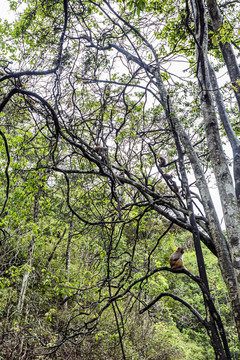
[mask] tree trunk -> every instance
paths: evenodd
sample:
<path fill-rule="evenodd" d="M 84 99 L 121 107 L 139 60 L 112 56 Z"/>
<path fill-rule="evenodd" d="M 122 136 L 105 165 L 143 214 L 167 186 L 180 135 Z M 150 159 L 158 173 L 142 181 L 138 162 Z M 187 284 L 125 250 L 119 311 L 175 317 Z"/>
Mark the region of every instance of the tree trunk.
<path fill-rule="evenodd" d="M 240 110 L 240 85 L 239 81 L 240 77 L 240 70 L 231 44 L 227 42 L 223 43 L 220 38 L 219 42 L 219 46 L 223 56 L 225 63 L 227 67 L 230 78 L 234 87 L 234 91 L 237 102 Z M 217 35 L 219 30 L 223 24 L 223 18 L 216 0 L 207 0 L 207 6 L 209 14 L 215 35 L 216 33 Z"/>
<path fill-rule="evenodd" d="M 231 146 L 233 154 L 234 175 L 235 185 L 235 192 L 237 199 L 239 210 L 240 208 L 240 142 L 233 130 L 225 107 L 222 95 L 220 91 L 214 69 L 211 66 L 209 62 L 208 64 L 209 70 L 212 89 L 215 96 L 215 99 L 219 114 L 221 122 L 225 130 L 226 134 Z"/>
<path fill-rule="evenodd" d="M 207 325 L 208 323 L 207 329 L 211 342 L 212 346 L 215 352 L 216 359 L 223 360 L 231 359 L 228 343 L 226 337 L 224 328 L 220 317 L 217 312 L 211 297 L 209 288 L 204 259 L 202 251 L 200 237 L 198 228 L 194 212 L 194 208 L 189 187 L 187 175 L 184 163 L 184 157 L 179 137 L 176 130 L 171 118 L 171 112 L 169 107 L 167 116 L 171 125 L 175 141 L 176 147 L 178 154 L 178 160 L 181 177 L 183 183 L 187 206 L 190 220 L 193 230 L 193 237 L 197 260 L 200 277 L 202 281 L 203 285 L 201 287 L 204 299 L 205 307 L 206 311 Z"/>
<path fill-rule="evenodd" d="M 34 251 L 36 239 L 36 235 L 32 235 L 31 240 L 29 246 L 28 254 L 28 258 L 27 262 L 28 268 L 26 272 L 24 274 L 22 283 L 21 290 L 17 307 L 19 314 L 22 314 L 24 303 L 25 298 L 28 284 L 29 277 L 31 272 L 32 263 L 34 255 Z M 38 222 L 39 214 L 39 202 L 41 194 L 41 188 L 39 188 L 38 192 L 35 196 L 34 202 L 33 217 L 33 222 L 36 223 Z"/>
<path fill-rule="evenodd" d="M 70 275 L 70 271 L 71 253 L 71 246 L 73 230 L 73 215 L 71 215 L 69 230 L 68 239 L 67 247 L 66 252 L 66 262 L 65 266 L 67 274 L 67 281 L 69 281 Z M 68 308 L 68 304 L 67 299 L 64 303 L 64 308 L 66 309 Z"/>
<path fill-rule="evenodd" d="M 240 307 L 239 303 L 240 295 L 240 265 L 239 261 L 240 257 L 240 215 L 231 176 L 221 142 L 215 109 L 210 90 L 211 86 L 207 54 L 208 38 L 208 28 L 206 12 L 204 4 L 201 0 L 197 0 L 192 2 L 193 11 L 195 22 L 196 52 L 196 57 L 198 65 L 198 70 L 199 88 L 202 93 L 202 108 L 209 151 L 214 173 L 217 183 L 223 211 L 227 234 L 229 239 L 229 245 L 233 267 L 235 275 L 231 282 L 236 284 L 237 293 L 234 295 L 231 291 L 231 295 L 232 304 L 237 306 L 233 309 L 239 337 L 240 339 Z"/>

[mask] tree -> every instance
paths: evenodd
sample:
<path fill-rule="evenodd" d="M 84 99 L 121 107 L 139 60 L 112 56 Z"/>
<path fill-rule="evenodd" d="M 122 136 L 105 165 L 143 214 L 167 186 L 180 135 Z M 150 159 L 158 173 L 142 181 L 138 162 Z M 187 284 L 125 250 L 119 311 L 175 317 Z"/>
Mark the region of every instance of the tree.
<path fill-rule="evenodd" d="M 158 4 L 153 1 L 109 4 L 106 0 L 100 3 L 89 1 L 77 2 L 64 0 L 63 3 L 48 2 L 44 4 L 28 1 L 26 11 L 12 27 L 4 26 L 5 35 L 15 39 L 24 38 L 24 51 L 17 68 L 16 55 L 12 55 L 13 64 L 8 60 L 9 50 L 13 51 L 14 41 L 6 49 L 5 61 L 2 58 L 2 96 L 0 111 L 6 111 L 17 96 L 22 99 L 22 103 L 36 123 L 49 145 L 49 155 L 46 160 L 42 158 L 29 169 L 37 171 L 47 170 L 62 174 L 66 182 L 66 201 L 73 215 L 86 227 L 103 228 L 103 248 L 108 266 L 105 281 L 109 284 L 115 279 L 111 276 L 113 252 L 119 250 L 114 244 L 115 234 L 124 230 L 128 222 L 137 220 L 136 238 L 128 258 L 124 259 L 124 273 L 115 293 L 109 285 L 109 301 L 99 311 L 98 316 L 111 305 L 114 312 L 123 353 L 122 337 L 116 309 L 116 300 L 125 295 L 136 282 L 131 282 L 139 229 L 146 213 L 154 211 L 170 222 L 193 233 L 199 272 L 205 296 L 209 296 L 208 286 L 200 240 L 217 256 L 220 268 L 230 296 L 237 331 L 240 339 L 240 272 L 239 260 L 240 214 L 239 210 L 240 198 L 240 151 L 237 120 L 239 112 L 239 69 L 234 49 L 238 48 L 236 24 L 229 21 L 233 7 L 237 12 L 239 4 L 197 0 L 176 5 L 173 1 Z M 212 304 L 206 304 L 208 323 L 214 327 L 212 338 L 218 358 L 229 358 L 227 351 L 223 354 L 224 343 L 219 326 L 211 309 Z M 226 229 L 226 235 L 222 230 L 207 181 L 208 172 L 214 174 L 221 201 Z M 83 178 L 84 189 L 90 196 L 88 200 L 88 212 L 78 207 L 72 186 L 73 174 Z M 184 80 L 184 71 L 179 76 L 168 71 L 169 64 L 183 59 L 190 67 Z M 230 87 L 219 88 L 216 71 L 222 67 L 228 71 L 231 80 Z M 229 169 L 230 160 L 224 154 L 223 141 L 227 138 L 232 148 L 234 172 L 233 179 Z M 149 254 L 147 272 L 141 281 L 154 272 Z M 195 184 L 189 185 L 188 172 L 194 172 Z M 97 145 L 109 150 L 101 154 L 95 150 Z M 97 191 L 88 191 L 91 183 Z M 167 164 L 160 163 L 163 156 Z M 104 210 L 99 208 L 99 204 L 104 204 Z M 6 182 L 9 173 L 6 166 Z M 142 213 L 135 213 L 137 209 L 142 209 Z M 229 97 L 233 104 L 229 107 Z"/>

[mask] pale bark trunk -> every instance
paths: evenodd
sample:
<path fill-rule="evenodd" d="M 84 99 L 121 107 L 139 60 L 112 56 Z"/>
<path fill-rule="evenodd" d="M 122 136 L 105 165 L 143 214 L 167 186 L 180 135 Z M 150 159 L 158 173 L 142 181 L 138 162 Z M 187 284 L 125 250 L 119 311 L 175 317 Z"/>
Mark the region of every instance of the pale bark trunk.
<path fill-rule="evenodd" d="M 190 140 L 183 129 L 177 118 L 173 118 L 179 135 L 181 137 L 184 148 L 192 166 L 196 180 L 196 184 L 200 193 L 201 198 L 211 235 L 217 254 L 219 265 L 230 296 L 232 306 L 237 328 L 239 332 L 239 338 L 240 336 L 240 303 L 237 290 L 237 284 L 235 274 L 233 267 L 228 245 L 225 237 L 222 231 L 214 205 L 211 197 L 205 175 L 195 151 Z"/>
<path fill-rule="evenodd" d="M 225 63 L 227 67 L 230 78 L 236 90 L 234 90 L 235 95 L 240 111 L 240 86 L 239 82 L 240 78 L 240 70 L 231 44 L 227 42 L 223 43 L 219 40 L 219 46 L 221 50 Z M 207 5 L 208 11 L 211 21 L 213 28 L 215 34 L 218 34 L 218 30 L 220 29 L 223 24 L 223 18 L 216 0 L 207 0 Z"/>
<path fill-rule="evenodd" d="M 25 298 L 27 290 L 28 283 L 31 271 L 33 258 L 34 256 L 34 251 L 35 247 L 36 237 L 35 235 L 32 235 L 31 240 L 29 246 L 27 263 L 28 267 L 28 270 L 24 273 L 23 278 L 20 295 L 19 298 L 17 309 L 18 309 L 19 314 L 22 314 L 24 303 Z M 35 197 L 34 201 L 33 218 L 33 222 L 36 223 L 38 222 L 39 214 L 39 202 L 41 194 L 41 189 L 39 189 L 39 190 Z"/>
<path fill-rule="evenodd" d="M 240 111 L 240 69 L 235 55 L 232 47 L 230 43 L 227 42 L 223 43 L 219 38 L 219 46 L 223 56 L 223 58 L 228 70 L 228 73 L 232 82 L 233 88 L 238 105 Z M 216 100 L 221 120 L 223 124 L 232 147 L 233 153 L 234 174 L 235 184 L 235 191 L 238 203 L 239 208 L 240 210 L 240 144 L 239 140 L 232 141 L 231 133 L 234 131 L 229 132 L 229 125 L 226 129 L 226 122 L 224 123 L 226 112 L 224 114 L 222 106 L 223 104 L 219 95 L 220 92 L 219 89 L 215 93 Z M 219 34 L 218 33 L 220 29 L 223 24 L 223 17 L 217 4 L 216 0 L 208 0 L 207 5 L 210 18 L 212 23 L 213 29 L 215 34 Z M 211 79 L 214 83 L 215 80 L 213 74 L 213 73 Z M 216 83 L 215 81 L 216 88 L 218 88 Z"/>
<path fill-rule="evenodd" d="M 239 210 L 240 208 L 240 142 L 233 130 L 225 107 L 223 97 L 220 91 L 214 69 L 208 64 L 212 88 L 214 93 L 220 119 L 224 127 L 227 136 L 231 146 L 233 154 L 234 173 L 235 187 L 235 193 L 237 198 Z"/>
<path fill-rule="evenodd" d="M 196 184 L 200 193 L 201 198 L 205 213 L 207 218 L 211 236 L 215 246 L 219 264 L 224 280 L 227 286 L 232 306 L 239 337 L 240 339 L 240 299 L 237 284 L 236 275 L 233 266 L 228 244 L 222 231 L 216 211 L 211 197 L 205 175 L 196 153 L 188 136 L 182 126 L 179 120 L 175 115 L 175 110 L 171 103 L 171 100 L 169 99 L 161 77 L 160 71 L 155 71 L 156 83 L 158 87 L 162 105 L 167 113 L 168 106 L 170 106 L 171 118 L 175 125 L 193 169 L 196 180 Z"/>
<path fill-rule="evenodd" d="M 207 54 L 208 38 L 208 27 L 205 6 L 201 0 L 192 1 L 193 13 L 195 17 L 196 56 L 198 67 L 199 88 L 202 93 L 202 110 L 205 123 L 205 127 L 210 157 L 212 163 L 214 174 L 216 179 L 223 211 L 227 234 L 229 239 L 231 258 L 235 275 L 235 279 L 237 287 L 237 294 L 232 298 L 233 303 L 238 304 L 237 309 L 233 309 L 235 315 L 239 336 L 240 338 L 240 321 L 239 310 L 240 288 L 240 215 L 234 190 L 233 183 L 221 142 L 216 114 L 213 101 L 210 90 L 211 86 Z"/>
<path fill-rule="evenodd" d="M 67 275 L 67 281 L 69 281 L 70 276 L 70 272 L 71 254 L 71 245 L 72 241 L 73 227 L 73 216 L 72 214 L 70 221 L 69 232 L 68 236 L 68 240 L 66 252 L 66 266 L 65 264 Z M 67 299 L 64 303 L 64 308 L 67 309 L 68 307 L 68 303 Z"/>
<path fill-rule="evenodd" d="M 69 280 L 69 275 L 71 255 L 71 246 L 73 230 L 73 217 L 72 215 L 70 222 L 69 232 L 68 236 L 68 240 L 66 252 L 66 265 L 67 277 L 68 282 Z"/>

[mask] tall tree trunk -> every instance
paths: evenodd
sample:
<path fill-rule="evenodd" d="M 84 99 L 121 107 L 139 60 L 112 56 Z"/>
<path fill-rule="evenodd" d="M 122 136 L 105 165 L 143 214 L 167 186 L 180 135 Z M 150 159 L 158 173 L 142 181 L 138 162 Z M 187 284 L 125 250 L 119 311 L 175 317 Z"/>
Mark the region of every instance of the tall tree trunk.
<path fill-rule="evenodd" d="M 161 76 L 160 71 L 154 73 L 156 77 L 162 106 L 163 104 L 166 114 L 170 106 L 171 118 L 181 139 L 181 141 L 192 166 L 196 180 L 197 187 L 200 193 L 202 202 L 207 219 L 211 235 L 216 249 L 219 265 L 230 296 L 230 297 L 239 338 L 240 340 L 240 297 L 238 292 L 237 281 L 228 244 L 222 231 L 214 205 L 209 190 L 205 175 L 196 153 L 189 138 L 183 128 L 179 120 L 176 116 L 175 110 L 169 98 L 169 101 Z"/>
<path fill-rule="evenodd" d="M 239 84 L 240 76 L 240 71 L 236 57 L 233 50 L 232 45 L 228 42 L 223 42 L 219 38 L 219 46 L 223 56 L 225 63 L 227 67 L 230 78 L 234 87 L 234 91 L 237 102 L 240 110 L 240 82 Z M 215 34 L 219 34 L 218 33 L 223 24 L 223 18 L 216 0 L 207 0 L 207 5 L 208 11 L 213 28 Z"/>
<path fill-rule="evenodd" d="M 199 88 L 202 94 L 202 110 L 205 123 L 205 127 L 209 151 L 214 173 L 217 183 L 223 211 L 227 234 L 229 239 L 229 244 L 231 256 L 235 276 L 234 283 L 236 280 L 237 292 L 233 298 L 233 303 L 237 302 L 239 304 L 240 294 L 240 215 L 236 197 L 231 176 L 221 142 L 216 114 L 213 100 L 210 92 L 211 86 L 207 54 L 208 38 L 208 26 L 205 6 L 202 0 L 193 0 L 192 3 L 193 14 L 195 22 L 196 56 L 198 66 L 198 70 Z M 238 306 L 238 313 L 234 313 L 239 336 L 240 339 L 240 320 L 239 305 Z"/>
<path fill-rule="evenodd" d="M 31 271 L 32 263 L 34 255 L 35 244 L 36 240 L 36 236 L 32 233 L 30 244 L 29 243 L 28 255 L 27 264 L 28 268 L 26 272 L 24 273 L 23 278 L 20 295 L 19 298 L 17 309 L 18 309 L 19 314 L 22 314 L 24 303 L 25 298 L 28 284 L 29 278 Z M 39 188 L 34 200 L 33 218 L 33 222 L 34 224 L 38 222 L 39 216 L 39 202 L 41 194 L 41 188 Z"/>
<path fill-rule="evenodd" d="M 238 105 L 240 111 L 240 69 L 234 52 L 232 46 L 229 42 L 222 42 L 220 37 L 219 39 L 219 46 L 225 63 L 228 70 L 228 73 L 233 85 L 233 88 Z M 223 114 L 219 107 L 219 97 L 218 95 L 217 103 L 220 116 L 222 122 L 225 128 L 226 133 L 229 139 L 233 152 L 234 175 L 235 183 L 235 190 L 237 198 L 239 208 L 240 210 L 240 142 L 233 142 L 229 136 L 230 132 L 226 128 L 224 124 L 223 119 L 221 116 Z M 219 31 L 224 23 L 223 18 L 216 0 L 207 0 L 207 5 L 208 11 L 213 28 L 215 34 L 219 36 Z M 212 74 L 212 80 L 214 83 L 214 78 Z M 240 266 L 240 264 L 237 265 Z"/>
<path fill-rule="evenodd" d="M 71 246 L 73 230 L 73 214 L 71 214 L 70 224 L 69 229 L 68 240 L 66 252 L 66 261 L 65 266 L 67 274 L 67 281 L 69 281 L 70 275 L 70 271 L 71 253 Z M 69 308 L 68 307 L 68 302 L 66 301 L 65 300 L 64 305 L 65 309 Z"/>
<path fill-rule="evenodd" d="M 222 360 L 231 359 L 230 353 L 226 336 L 224 328 L 220 317 L 216 310 L 212 299 L 210 293 L 202 249 L 201 245 L 200 236 L 194 212 L 194 208 L 189 187 L 187 175 L 184 163 L 184 157 L 179 137 L 173 122 L 172 123 L 170 107 L 169 105 L 167 116 L 171 124 L 172 130 L 174 136 L 176 147 L 178 155 L 178 160 L 181 177 L 183 183 L 187 206 L 190 220 L 193 230 L 193 237 L 197 260 L 200 277 L 204 285 L 202 288 L 203 292 L 205 306 L 206 312 L 207 324 L 208 322 L 207 330 L 213 347 L 216 355 L 216 359 Z"/>
<path fill-rule="evenodd" d="M 234 175 L 235 185 L 235 193 L 237 198 L 239 210 L 240 208 L 240 141 L 237 137 L 232 128 L 224 103 L 222 95 L 220 91 L 214 69 L 212 67 L 209 62 L 208 66 L 209 70 L 211 83 L 213 92 L 215 96 L 215 99 L 220 119 L 225 130 L 226 134 L 231 146 L 233 154 Z"/>

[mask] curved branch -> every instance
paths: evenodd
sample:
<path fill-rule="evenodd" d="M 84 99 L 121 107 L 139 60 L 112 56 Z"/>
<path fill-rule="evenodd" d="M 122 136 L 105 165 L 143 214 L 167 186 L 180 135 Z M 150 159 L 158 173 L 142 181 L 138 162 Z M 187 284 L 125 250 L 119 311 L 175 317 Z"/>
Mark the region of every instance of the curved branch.
<path fill-rule="evenodd" d="M 55 68 L 43 71 L 33 71 L 29 70 L 25 71 L 10 73 L 1 77 L 0 82 L 12 78 L 18 78 L 22 76 L 28 76 L 26 75 L 33 76 L 38 76 L 47 75 L 55 73 L 58 69 L 61 61 L 63 46 L 64 37 L 66 32 L 68 19 L 68 0 L 64 0 L 64 23 L 59 43 L 59 47 L 57 64 L 58 64 Z"/>
<path fill-rule="evenodd" d="M 5 98 L 0 105 L 0 112 L 3 111 L 4 108 L 13 95 L 14 95 L 17 93 L 30 96 L 39 100 L 50 112 L 53 119 L 56 131 L 56 135 L 58 135 L 60 131 L 60 128 L 56 112 L 54 110 L 48 102 L 43 98 L 39 95 L 33 92 L 22 89 L 17 88 L 13 88 Z"/>
<path fill-rule="evenodd" d="M 178 301 L 188 308 L 197 318 L 199 321 L 200 322 L 206 327 L 208 326 L 208 324 L 204 318 L 202 317 L 200 313 L 187 302 L 181 298 L 171 293 L 165 292 L 163 292 L 152 301 L 144 308 L 139 311 L 140 314 L 144 313 L 146 311 L 151 307 L 158 301 L 163 297 L 166 296 L 170 297 L 177 301 Z"/>

